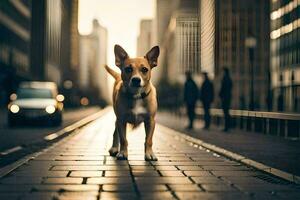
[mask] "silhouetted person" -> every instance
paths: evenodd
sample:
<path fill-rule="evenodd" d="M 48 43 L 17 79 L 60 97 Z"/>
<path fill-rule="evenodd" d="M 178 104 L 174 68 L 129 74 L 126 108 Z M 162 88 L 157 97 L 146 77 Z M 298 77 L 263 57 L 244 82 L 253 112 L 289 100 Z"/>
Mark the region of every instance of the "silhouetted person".
<path fill-rule="evenodd" d="M 241 95 L 240 98 L 240 110 L 244 110 L 246 108 L 246 104 L 244 95 Z"/>
<path fill-rule="evenodd" d="M 220 100 L 221 98 L 222 107 L 224 114 L 225 123 L 223 132 L 224 131 L 228 131 L 230 127 L 230 119 L 229 110 L 231 102 L 232 85 L 232 81 L 230 77 L 229 70 L 228 68 L 224 67 L 223 70 L 223 77 L 219 94 Z"/>
<path fill-rule="evenodd" d="M 284 103 L 283 94 L 279 94 L 277 101 L 277 110 L 279 111 L 283 111 L 284 105 Z"/>
<path fill-rule="evenodd" d="M 212 82 L 210 81 L 207 73 L 203 73 L 204 80 L 201 87 L 200 94 L 200 98 L 202 102 L 204 110 L 205 129 L 208 129 L 210 125 L 211 118 L 210 113 L 210 106 L 213 101 L 214 97 L 214 90 Z"/>
<path fill-rule="evenodd" d="M 272 110 L 273 104 L 272 106 L 273 102 L 273 97 L 271 92 L 269 90 L 266 98 L 267 109 L 268 111 L 272 111 Z"/>
<path fill-rule="evenodd" d="M 193 129 L 193 124 L 195 116 L 195 106 L 197 101 L 198 95 L 198 88 L 196 84 L 192 78 L 192 76 L 190 72 L 186 72 L 186 81 L 184 87 L 184 100 L 186 105 L 188 117 L 189 119 L 189 124 L 188 128 L 191 129 Z"/>
<path fill-rule="evenodd" d="M 256 110 L 260 110 L 260 103 L 258 99 L 256 98 L 254 102 L 254 107 Z"/>

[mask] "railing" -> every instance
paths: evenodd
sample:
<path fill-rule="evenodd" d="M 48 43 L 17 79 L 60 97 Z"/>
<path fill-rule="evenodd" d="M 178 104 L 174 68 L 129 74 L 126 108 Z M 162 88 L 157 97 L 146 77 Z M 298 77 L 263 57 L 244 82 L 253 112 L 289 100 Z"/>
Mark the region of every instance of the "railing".
<path fill-rule="evenodd" d="M 238 128 L 244 130 L 258 132 L 270 135 L 275 135 L 280 136 L 285 138 L 296 139 L 300 139 L 300 114 L 285 113 L 271 112 L 255 111 L 239 110 L 230 110 L 231 120 L 231 127 Z M 216 125 L 220 126 L 223 121 L 223 113 L 222 109 L 211 109 L 211 113 L 212 123 L 216 124 Z M 197 108 L 196 113 L 197 117 L 203 117 L 204 112 L 202 108 Z M 184 111 L 184 109 L 180 109 L 181 115 Z"/>

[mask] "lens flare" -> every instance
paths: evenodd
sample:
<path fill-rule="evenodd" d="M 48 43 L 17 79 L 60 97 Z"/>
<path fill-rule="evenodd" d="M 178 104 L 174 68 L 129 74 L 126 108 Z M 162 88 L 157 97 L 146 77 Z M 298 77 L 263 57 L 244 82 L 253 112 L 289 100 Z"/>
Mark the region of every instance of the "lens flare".
<path fill-rule="evenodd" d="M 60 102 L 63 102 L 65 98 L 62 94 L 60 94 L 56 96 L 56 100 Z"/>
<path fill-rule="evenodd" d="M 50 106 L 47 106 L 45 110 L 46 110 L 46 112 L 50 114 L 54 113 L 56 109 L 53 105 L 48 105 Z"/>
<path fill-rule="evenodd" d="M 20 109 L 18 105 L 13 104 L 12 106 L 11 104 L 10 111 L 13 113 L 18 113 Z"/>

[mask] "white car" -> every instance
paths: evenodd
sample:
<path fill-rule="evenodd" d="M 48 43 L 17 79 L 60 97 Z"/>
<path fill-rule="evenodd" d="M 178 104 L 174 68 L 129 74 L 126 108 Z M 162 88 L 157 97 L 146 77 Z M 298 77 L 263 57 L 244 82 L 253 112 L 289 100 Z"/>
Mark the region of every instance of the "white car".
<path fill-rule="evenodd" d="M 54 125 L 60 125 L 62 121 L 62 117 L 63 103 L 62 103 L 64 99 L 63 95 L 59 94 L 58 93 L 57 85 L 52 82 L 24 82 L 20 84 L 20 85 L 16 93 L 11 95 L 11 101 L 8 106 L 8 122 L 9 126 L 13 126 L 18 124 L 22 122 L 27 122 L 44 121 L 49 122 Z"/>

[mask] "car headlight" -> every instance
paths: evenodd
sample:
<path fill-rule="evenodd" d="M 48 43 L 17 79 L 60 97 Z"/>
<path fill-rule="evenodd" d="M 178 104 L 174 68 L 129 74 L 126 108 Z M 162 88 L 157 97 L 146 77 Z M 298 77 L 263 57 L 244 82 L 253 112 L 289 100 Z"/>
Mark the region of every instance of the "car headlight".
<path fill-rule="evenodd" d="M 13 105 L 10 106 L 10 111 L 13 113 L 18 113 L 20 109 L 18 105 L 13 104 Z"/>
<path fill-rule="evenodd" d="M 55 106 L 51 105 L 50 105 L 45 108 L 46 112 L 50 114 L 54 113 L 56 109 Z"/>

